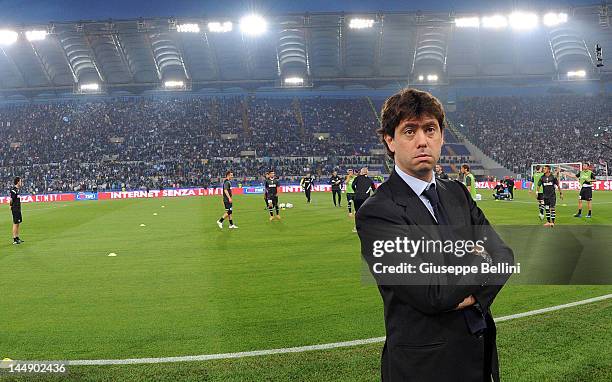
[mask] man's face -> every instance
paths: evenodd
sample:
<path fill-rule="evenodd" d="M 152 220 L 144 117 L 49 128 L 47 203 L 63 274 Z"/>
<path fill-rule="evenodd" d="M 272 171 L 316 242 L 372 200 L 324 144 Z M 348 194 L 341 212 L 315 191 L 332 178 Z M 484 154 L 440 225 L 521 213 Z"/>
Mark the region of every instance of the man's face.
<path fill-rule="evenodd" d="M 550 167 L 546 167 L 545 166 L 544 171 L 547 176 L 550 175 L 551 171 Z"/>
<path fill-rule="evenodd" d="M 440 165 L 436 165 L 435 167 L 435 171 L 438 173 L 441 173 L 442 171 L 442 167 Z"/>
<path fill-rule="evenodd" d="M 418 118 L 406 119 L 400 122 L 395 129 L 394 137 L 386 135 L 385 140 L 389 148 L 394 154 L 394 158 L 396 163 L 403 171 L 412 176 L 429 179 L 432 171 L 440 156 L 441 150 L 443 143 L 443 132 L 436 118 L 431 115 L 426 114 Z"/>
<path fill-rule="evenodd" d="M 231 180 L 233 179 L 233 173 L 229 173 L 228 175 L 228 179 Z"/>
<path fill-rule="evenodd" d="M 348 171 L 348 175 L 351 176 L 353 175 L 353 170 L 351 169 L 349 170 Z"/>
<path fill-rule="evenodd" d="M 337 174 L 336 170 L 335 172 L 334 170 L 332 173 L 333 176 L 336 176 Z"/>
<path fill-rule="evenodd" d="M 269 173 L 269 177 L 270 179 L 274 179 L 275 177 L 275 171 L 274 173 L 273 171 Z"/>

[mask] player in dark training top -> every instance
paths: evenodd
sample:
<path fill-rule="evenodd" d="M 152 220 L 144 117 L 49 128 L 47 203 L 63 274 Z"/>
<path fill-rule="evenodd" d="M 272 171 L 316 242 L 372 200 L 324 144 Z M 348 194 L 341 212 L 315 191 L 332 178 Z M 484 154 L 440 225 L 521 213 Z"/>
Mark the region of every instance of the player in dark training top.
<path fill-rule="evenodd" d="M 543 193 L 544 207 L 546 211 L 547 222 L 543 225 L 549 227 L 554 227 L 556 214 L 555 215 L 556 199 L 556 194 L 555 187 L 559 188 L 559 195 L 562 200 L 563 198 L 558 178 L 554 176 L 551 172 L 551 167 L 548 165 L 544 165 L 544 173 L 537 184 L 543 188 Z"/>
<path fill-rule="evenodd" d="M 276 214 L 276 219 L 280 220 L 279 208 L 278 201 L 278 191 L 280 187 L 279 180 L 275 176 L 275 172 L 270 170 L 268 178 L 265 182 L 265 192 L 267 197 L 267 201 L 268 209 L 270 216 L 270 222 L 275 218 L 274 211 Z"/>
<path fill-rule="evenodd" d="M 355 215 L 361 206 L 367 199 L 370 195 L 376 188 L 375 184 L 372 179 L 368 177 L 368 169 L 369 168 L 365 167 L 360 170 L 360 175 L 355 178 L 352 183 L 352 187 L 355 193 L 354 199 Z M 357 232 L 356 228 L 354 227 L 352 232 Z"/>
<path fill-rule="evenodd" d="M 583 167 L 584 169 L 576 174 L 579 180 L 581 187 L 578 204 L 578 211 L 573 217 L 581 217 L 582 211 L 583 200 L 587 201 L 587 205 L 588 211 L 586 218 L 591 218 L 592 214 L 592 181 L 596 180 L 592 165 L 586 163 Z"/>
<path fill-rule="evenodd" d="M 23 182 L 19 176 L 14 179 L 14 185 L 10 191 L 10 206 L 12 214 L 13 222 L 12 232 L 13 234 L 13 244 L 20 244 L 24 242 L 19 237 L 19 229 L 23 219 L 22 218 L 20 192 Z"/>
<path fill-rule="evenodd" d="M 268 204 L 267 189 L 265 188 L 265 184 L 269 177 L 269 171 L 266 171 L 264 175 L 264 179 L 263 183 L 264 189 L 263 196 L 265 205 L 264 209 L 267 210 L 268 210 Z"/>
<path fill-rule="evenodd" d="M 301 179 L 300 184 L 305 194 L 307 201 L 307 203 L 311 203 L 311 193 L 314 183 L 314 179 L 310 172 L 305 175 L 306 176 Z"/>
<path fill-rule="evenodd" d="M 338 176 L 337 171 L 334 170 L 330 179 L 330 183 L 332 191 L 333 202 L 335 207 L 341 207 L 341 187 L 343 182 L 342 177 Z M 336 203 L 336 197 L 338 201 Z"/>
<path fill-rule="evenodd" d="M 222 229 L 224 220 L 228 218 L 229 224 L 229 228 L 234 229 L 239 228 L 234 224 L 232 215 L 233 213 L 233 204 L 232 191 L 231 180 L 233 179 L 233 175 L 232 171 L 227 171 L 226 176 L 224 180 L 222 189 L 225 212 L 221 218 L 217 221 L 217 225 Z"/>

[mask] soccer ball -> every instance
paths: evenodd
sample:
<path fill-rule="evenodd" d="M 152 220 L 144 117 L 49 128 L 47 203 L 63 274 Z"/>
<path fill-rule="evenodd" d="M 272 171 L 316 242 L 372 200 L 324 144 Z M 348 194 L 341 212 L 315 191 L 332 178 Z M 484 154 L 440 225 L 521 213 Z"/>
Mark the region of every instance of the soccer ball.
<path fill-rule="evenodd" d="M 293 208 L 293 204 L 289 203 L 286 203 L 286 208 Z"/>

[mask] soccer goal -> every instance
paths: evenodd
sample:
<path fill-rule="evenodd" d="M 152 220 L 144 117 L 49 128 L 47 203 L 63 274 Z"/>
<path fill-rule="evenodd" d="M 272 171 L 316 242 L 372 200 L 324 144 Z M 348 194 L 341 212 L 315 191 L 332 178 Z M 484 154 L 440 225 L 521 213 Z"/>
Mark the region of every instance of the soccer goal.
<path fill-rule="evenodd" d="M 535 172 L 535 167 L 539 165 L 543 167 L 543 166 L 547 165 L 551 166 L 551 172 L 561 181 L 577 181 L 578 177 L 575 175 L 582 170 L 582 163 L 577 162 L 575 163 L 535 163 L 531 165 L 531 173 L 532 179 Z"/>

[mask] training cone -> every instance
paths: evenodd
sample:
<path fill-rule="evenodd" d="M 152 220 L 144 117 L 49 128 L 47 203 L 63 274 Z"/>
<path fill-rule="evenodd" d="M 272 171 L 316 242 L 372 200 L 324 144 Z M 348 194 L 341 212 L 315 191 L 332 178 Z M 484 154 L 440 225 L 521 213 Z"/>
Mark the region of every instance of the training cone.
<path fill-rule="evenodd" d="M 0 369 L 3 368 L 9 368 L 10 364 L 14 361 L 12 359 L 8 358 L 3 358 L 3 359 L 0 363 Z"/>

